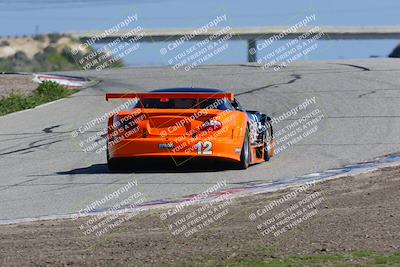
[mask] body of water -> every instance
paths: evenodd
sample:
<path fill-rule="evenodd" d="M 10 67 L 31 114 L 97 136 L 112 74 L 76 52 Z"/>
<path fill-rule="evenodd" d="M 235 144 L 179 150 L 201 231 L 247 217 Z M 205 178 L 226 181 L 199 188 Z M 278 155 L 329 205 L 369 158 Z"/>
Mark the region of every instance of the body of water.
<path fill-rule="evenodd" d="M 400 2 L 396 0 L 373 1 L 369 0 L 346 1 L 342 0 L 332 1 L 309 0 L 253 1 L 205 0 L 201 1 L 187 0 L 116 0 L 112 1 L 101 0 L 0 0 L 0 36 L 30 35 L 40 33 L 103 30 L 108 29 L 121 22 L 129 15 L 137 14 L 138 20 L 125 27 L 127 29 L 139 26 L 144 29 L 177 28 L 194 28 L 202 26 L 219 16 L 226 14 L 226 20 L 217 27 L 290 26 L 301 20 L 306 16 L 316 14 L 315 20 L 309 25 L 330 26 L 390 26 L 399 24 L 398 10 L 400 10 Z M 400 41 L 394 40 L 350 40 L 348 41 L 318 41 L 318 48 L 298 60 L 318 60 L 379 57 L 386 57 Z M 159 51 L 168 44 L 158 43 L 142 43 L 139 49 L 125 57 L 125 61 L 131 66 L 147 66 L 168 64 L 169 58 L 161 55 Z M 205 62 L 206 64 L 243 63 L 247 61 L 247 41 L 229 41 L 227 49 Z M 187 42 L 181 49 L 191 47 L 195 43 Z M 284 45 L 284 41 L 278 41 L 276 45 Z"/>

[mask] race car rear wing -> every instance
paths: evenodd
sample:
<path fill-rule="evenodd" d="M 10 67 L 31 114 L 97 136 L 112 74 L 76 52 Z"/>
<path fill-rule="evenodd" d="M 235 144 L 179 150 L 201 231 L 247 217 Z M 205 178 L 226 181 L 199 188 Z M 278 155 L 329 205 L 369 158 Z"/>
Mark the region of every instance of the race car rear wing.
<path fill-rule="evenodd" d="M 226 98 L 232 101 L 234 97 L 233 93 L 107 93 L 105 97 L 106 101 L 110 99 L 130 99 L 134 98 L 143 99 L 158 99 L 162 98 L 177 99 L 198 99 L 196 98 L 205 99 L 215 99 Z"/>

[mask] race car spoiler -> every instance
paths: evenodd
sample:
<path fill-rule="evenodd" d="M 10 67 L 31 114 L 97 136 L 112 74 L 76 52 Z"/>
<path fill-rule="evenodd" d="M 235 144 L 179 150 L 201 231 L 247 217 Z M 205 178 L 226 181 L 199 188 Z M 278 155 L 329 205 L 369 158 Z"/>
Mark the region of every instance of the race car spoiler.
<path fill-rule="evenodd" d="M 204 99 L 214 99 L 227 98 L 230 100 L 234 99 L 233 93 L 136 93 L 109 93 L 105 95 L 106 102 L 110 99 L 130 99 L 134 98 L 145 99 L 158 99 L 162 98 L 177 99 L 186 99 L 184 98 L 195 99 L 199 98 Z"/>

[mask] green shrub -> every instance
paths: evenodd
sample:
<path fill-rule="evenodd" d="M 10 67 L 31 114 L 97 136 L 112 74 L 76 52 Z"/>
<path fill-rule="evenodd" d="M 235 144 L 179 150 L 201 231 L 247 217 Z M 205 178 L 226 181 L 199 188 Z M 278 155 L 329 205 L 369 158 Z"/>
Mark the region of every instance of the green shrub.
<path fill-rule="evenodd" d="M 33 38 L 34 40 L 44 42 L 45 40 L 45 35 L 39 34 L 35 35 Z"/>
<path fill-rule="evenodd" d="M 49 40 L 50 38 L 50 43 L 56 43 L 62 36 L 58 33 L 52 33 L 48 34 Z"/>
<path fill-rule="evenodd" d="M 66 97 L 72 94 L 78 90 L 73 90 L 67 89 L 60 85 L 54 82 L 47 81 L 40 84 L 33 94 L 29 96 L 24 96 L 16 94 L 12 94 L 6 97 L 0 97 L 0 116 L 10 113 L 18 111 L 35 107 L 42 104 Z"/>

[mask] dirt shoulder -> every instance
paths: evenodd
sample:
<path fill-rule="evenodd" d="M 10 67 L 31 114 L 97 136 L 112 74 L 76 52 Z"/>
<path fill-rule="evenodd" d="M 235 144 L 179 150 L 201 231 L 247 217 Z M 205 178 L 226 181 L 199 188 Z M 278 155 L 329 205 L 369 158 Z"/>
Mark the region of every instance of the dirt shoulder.
<path fill-rule="evenodd" d="M 86 235 L 78 228 L 89 219 L 47 221 L 0 226 L 0 265 L 8 266 L 35 265 L 39 266 L 70 265 L 131 266 L 154 265 L 224 265 L 229 263 L 249 265 L 268 266 L 277 260 L 283 264 L 295 260 L 298 255 L 308 255 L 306 263 L 312 265 L 312 259 L 318 259 L 326 265 L 332 266 L 331 260 L 347 265 L 368 264 L 378 264 L 377 259 L 396 253 L 393 266 L 396 266 L 400 248 L 400 167 L 391 167 L 370 173 L 328 181 L 299 189 L 288 189 L 273 193 L 262 194 L 231 200 L 203 208 L 199 206 L 182 209 L 184 210 L 162 221 L 159 216 L 166 211 L 146 211 L 121 224 L 107 233 L 99 237 L 93 234 Z M 213 213 L 214 221 L 207 224 L 203 223 L 204 228 L 191 235 L 187 228 L 179 234 L 176 225 L 183 226 L 182 218 L 194 219 L 202 212 Z M 290 266 L 297 266 L 296 260 Z"/>
<path fill-rule="evenodd" d="M 31 94 L 38 86 L 38 84 L 34 83 L 32 80 L 33 77 L 30 75 L 7 74 L 6 74 L 0 74 L 0 97 L 9 95 L 12 93 L 20 95 L 26 95 L 24 96 Z"/>

